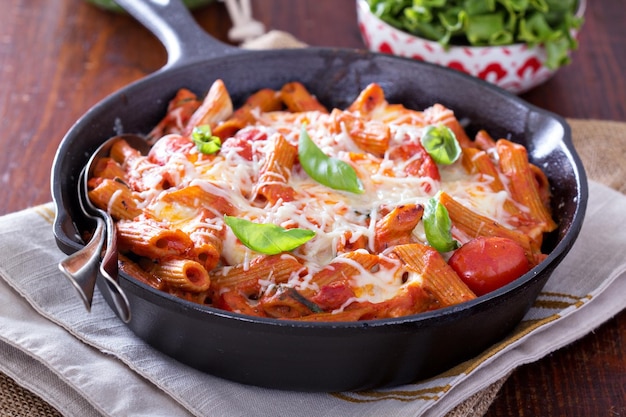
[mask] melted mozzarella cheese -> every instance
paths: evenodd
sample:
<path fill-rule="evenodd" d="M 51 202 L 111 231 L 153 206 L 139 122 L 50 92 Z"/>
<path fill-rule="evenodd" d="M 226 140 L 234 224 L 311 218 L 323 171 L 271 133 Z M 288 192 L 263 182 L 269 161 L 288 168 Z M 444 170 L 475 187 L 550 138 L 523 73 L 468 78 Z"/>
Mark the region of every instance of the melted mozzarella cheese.
<path fill-rule="evenodd" d="M 252 112 L 257 120 L 256 128 L 266 139 L 252 140 L 252 161 L 244 158 L 237 147 L 223 147 L 219 154 L 208 156 L 200 155 L 193 164 L 186 159 L 174 158 L 163 169 L 168 172 L 180 173 L 175 182 L 178 188 L 195 184 L 214 195 L 224 198 L 238 210 L 237 216 L 261 223 L 272 223 L 286 227 L 297 227 L 315 231 L 315 237 L 292 252 L 306 263 L 308 275 L 293 274 L 287 284 L 295 288 L 317 289 L 311 278 L 331 262 L 348 262 L 360 272 L 352 278 L 356 300 L 377 303 L 395 296 L 403 286 L 421 284 L 421 275 L 404 271 L 400 265 L 375 271 L 368 271 L 355 261 L 338 257 L 338 248 L 364 237 L 370 250 L 374 253 L 375 228 L 381 209 L 408 204 L 423 205 L 440 190 L 444 190 L 464 205 L 506 226 L 508 221 L 503 205 L 509 195 L 505 192 L 491 192 L 485 180 L 467 174 L 460 162 L 447 166 L 439 166 L 441 181 L 426 177 L 409 176 L 405 172 L 406 165 L 414 161 L 392 161 L 387 154 L 382 158 L 370 156 L 354 161 L 350 161 L 350 153 L 364 153 L 356 146 L 343 126 L 338 134 L 331 134 L 329 126 L 329 115 L 313 112 L 299 114 Z M 307 131 L 314 142 L 329 156 L 343 160 L 353 165 L 366 191 L 362 195 L 333 190 L 314 181 L 295 163 L 286 184 L 295 190 L 297 197 L 295 201 L 280 201 L 272 205 L 255 199 L 260 171 L 273 149 L 275 137 L 280 132 L 290 144 L 297 145 L 302 123 L 307 123 Z M 222 255 L 224 265 L 243 265 L 246 269 L 257 254 L 240 243 L 227 226 Z M 150 207 L 157 217 L 176 223 L 191 219 L 197 214 L 197 210 L 176 204 L 167 205 L 155 203 Z M 422 128 L 418 125 L 390 125 L 392 146 L 419 139 Z M 427 242 L 421 221 L 411 235 L 420 242 Z M 156 201 L 158 193 L 150 190 L 141 195 L 144 199 Z M 275 284 L 270 276 L 261 282 L 261 288 L 269 289 Z M 214 212 L 216 227 L 221 227 L 223 213 Z"/>

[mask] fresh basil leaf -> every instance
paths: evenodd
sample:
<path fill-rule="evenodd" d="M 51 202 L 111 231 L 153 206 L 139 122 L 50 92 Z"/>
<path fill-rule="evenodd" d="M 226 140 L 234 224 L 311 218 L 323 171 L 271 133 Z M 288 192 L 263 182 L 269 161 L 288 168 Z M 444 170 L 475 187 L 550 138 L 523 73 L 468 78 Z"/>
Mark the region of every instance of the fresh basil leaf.
<path fill-rule="evenodd" d="M 215 153 L 219 151 L 221 147 L 221 139 L 217 136 L 212 135 L 211 129 L 209 125 L 201 125 L 194 128 L 191 135 L 191 138 L 194 143 L 199 151 L 204 154 L 211 154 Z"/>
<path fill-rule="evenodd" d="M 359 194 L 364 192 L 363 186 L 356 173 L 353 167 L 347 163 L 338 159 L 329 157 L 312 141 L 307 132 L 305 126 L 302 126 L 298 147 L 298 154 L 300 163 L 305 172 L 315 181 L 330 188 L 337 190 L 341 190 Z"/>
<path fill-rule="evenodd" d="M 455 162 L 461 155 L 461 148 L 453 131 L 446 126 L 442 125 L 435 126 L 429 125 L 424 128 L 422 134 L 420 141 L 424 148 L 437 164 L 449 165 Z"/>
<path fill-rule="evenodd" d="M 435 198 L 430 198 L 426 204 L 422 220 L 424 225 L 425 232 L 428 243 L 439 252 L 448 252 L 459 248 L 459 243 L 453 239 L 451 232 L 451 221 L 447 209 Z"/>
<path fill-rule="evenodd" d="M 236 217 L 225 215 L 224 218 L 225 223 L 229 226 L 237 238 L 248 248 L 263 254 L 272 255 L 290 251 L 300 246 L 308 241 L 315 236 L 315 232 L 310 230 L 297 228 L 287 229 L 271 223 L 266 224 L 258 223 Z"/>

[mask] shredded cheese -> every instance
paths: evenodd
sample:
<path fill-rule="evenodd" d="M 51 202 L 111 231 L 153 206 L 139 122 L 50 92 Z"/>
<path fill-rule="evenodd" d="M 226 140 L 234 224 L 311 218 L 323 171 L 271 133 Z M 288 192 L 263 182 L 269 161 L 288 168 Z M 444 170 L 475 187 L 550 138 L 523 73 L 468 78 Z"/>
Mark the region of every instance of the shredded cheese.
<path fill-rule="evenodd" d="M 139 193 L 138 206 L 158 220 L 167 223 L 173 228 L 181 228 L 193 221 L 196 227 L 205 228 L 200 233 L 210 234 L 210 230 L 225 230 L 222 245 L 220 269 L 225 273 L 237 264 L 248 270 L 252 261 L 261 255 L 244 246 L 224 223 L 223 215 L 218 206 L 206 206 L 197 201 L 190 205 L 163 201 L 161 197 L 167 193 L 195 186 L 235 208 L 237 217 L 260 223 L 271 223 L 287 228 L 300 228 L 314 231 L 316 236 L 286 256 L 296 256 L 305 266 L 305 270 L 292 273 L 286 285 L 299 290 L 320 290 L 311 277 L 329 266 L 331 262 L 349 263 L 358 273 L 351 277 L 354 295 L 334 312 L 341 312 L 354 301 L 380 303 L 395 296 L 406 286 L 421 285 L 422 277 L 414 271 L 407 271 L 396 258 L 387 257 L 384 267 L 369 270 L 356 261 L 340 256 L 344 248 L 364 242 L 367 250 L 376 254 L 377 222 L 395 207 L 406 205 L 423 206 L 440 191 L 445 191 L 460 203 L 506 227 L 513 228 L 512 219 L 505 209 L 505 203 L 511 202 L 507 179 L 503 174 L 499 179 L 506 189 L 495 193 L 488 185 L 497 179 L 467 173 L 460 160 L 450 165 L 437 165 L 439 178 L 409 172 L 424 157 L 416 153 L 405 158 L 394 156 L 391 151 L 407 144 L 418 143 L 423 129 L 423 120 L 396 107 L 383 107 L 374 110 L 371 116 L 386 123 L 390 133 L 388 149 L 383 156 L 365 153 L 353 138 L 345 123 L 334 123 L 332 114 L 311 111 L 299 113 L 251 111 L 254 122 L 237 133 L 246 139 L 246 143 L 232 142 L 235 138 L 227 138 L 218 154 L 203 155 L 195 149 L 181 153 L 173 152 L 163 164 L 150 164 L 137 160 L 129 171 L 133 181 L 141 182 L 143 186 Z M 361 194 L 334 190 L 315 181 L 307 175 L 297 162 L 287 175 L 276 173 L 264 176 L 262 184 L 260 174 L 273 151 L 277 139 L 281 136 L 293 146 L 297 146 L 301 127 L 304 123 L 311 138 L 327 156 L 344 161 L 353 167 L 365 191 Z M 259 189 L 266 185 L 284 185 L 294 190 L 296 197 L 293 201 L 278 200 L 272 203 L 258 197 Z M 259 281 L 261 292 L 273 291 L 276 287 L 275 277 L 271 274 Z M 420 221 L 411 234 L 412 239 L 427 244 L 423 225 Z M 455 229 L 455 234 L 463 240 L 472 238 Z M 198 217 L 205 212 L 212 214 L 207 218 Z M 168 189 L 161 189 L 166 177 Z M 528 209 L 517 205 L 522 212 Z M 178 139 L 168 135 L 167 140 Z M 112 203 L 119 193 L 111 198 Z"/>

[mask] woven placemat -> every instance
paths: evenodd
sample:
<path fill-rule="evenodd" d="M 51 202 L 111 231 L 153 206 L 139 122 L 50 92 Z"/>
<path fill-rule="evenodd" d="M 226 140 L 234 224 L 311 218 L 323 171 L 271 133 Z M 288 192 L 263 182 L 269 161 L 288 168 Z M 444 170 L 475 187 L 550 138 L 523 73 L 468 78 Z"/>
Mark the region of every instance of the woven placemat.
<path fill-rule="evenodd" d="M 610 121 L 567 119 L 572 129 L 574 143 L 586 169 L 589 179 L 597 181 L 620 191 L 626 194 L 626 170 L 621 160 L 626 153 L 626 123 Z M 0 417 L 63 417 L 58 411 L 26 389 L 21 387 L 10 377 L 0 373 Z M 479 417 L 484 415 L 507 378 L 506 377 L 499 380 L 466 400 L 450 412 L 446 417 Z"/>
<path fill-rule="evenodd" d="M 573 142 L 582 160 L 589 178 L 626 194 L 626 170 L 623 159 L 626 154 L 626 122 L 593 120 L 567 119 L 572 129 Z"/>
<path fill-rule="evenodd" d="M 0 416 L 5 417 L 61 417 L 60 413 L 46 402 L 19 385 L 10 377 L 0 372 Z"/>

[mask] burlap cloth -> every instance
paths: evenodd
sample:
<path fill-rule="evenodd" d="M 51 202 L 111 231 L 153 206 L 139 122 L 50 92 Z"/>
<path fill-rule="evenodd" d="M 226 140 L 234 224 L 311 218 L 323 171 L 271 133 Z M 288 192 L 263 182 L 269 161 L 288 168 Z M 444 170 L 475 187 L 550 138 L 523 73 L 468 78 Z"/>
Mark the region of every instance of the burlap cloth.
<path fill-rule="evenodd" d="M 626 194 L 626 172 L 622 159 L 626 153 L 626 122 L 569 119 L 568 121 L 572 129 L 574 143 L 586 168 L 589 179 L 602 183 Z M 0 416 L 61 416 L 59 412 L 26 389 L 19 386 L 9 377 L 0 372 Z M 449 413 L 447 417 L 483 416 L 488 409 L 506 379 L 506 376 L 466 400 Z"/>

